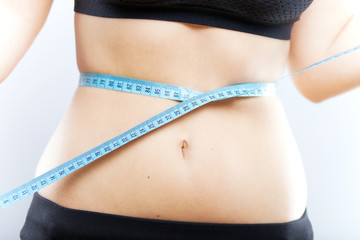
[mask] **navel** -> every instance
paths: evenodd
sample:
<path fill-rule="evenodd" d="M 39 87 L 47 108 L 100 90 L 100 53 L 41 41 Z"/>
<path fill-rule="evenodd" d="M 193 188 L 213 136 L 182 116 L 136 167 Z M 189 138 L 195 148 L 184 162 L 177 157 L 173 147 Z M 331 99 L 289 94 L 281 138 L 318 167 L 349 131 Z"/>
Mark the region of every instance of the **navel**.
<path fill-rule="evenodd" d="M 184 139 L 182 140 L 180 146 L 181 144 L 181 151 L 183 158 L 185 158 L 187 153 L 187 151 L 189 147 L 189 146 L 188 142 Z"/>

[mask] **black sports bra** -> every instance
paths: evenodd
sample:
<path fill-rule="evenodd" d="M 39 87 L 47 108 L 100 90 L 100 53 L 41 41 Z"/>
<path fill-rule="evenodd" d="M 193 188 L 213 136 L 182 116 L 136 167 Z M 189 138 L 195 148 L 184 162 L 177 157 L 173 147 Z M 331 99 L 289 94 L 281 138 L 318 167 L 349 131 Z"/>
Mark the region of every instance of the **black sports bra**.
<path fill-rule="evenodd" d="M 149 19 L 164 20 L 197 24 L 228 29 L 265 36 L 278 39 L 289 40 L 294 22 L 298 21 L 301 15 L 312 2 L 313 0 L 114 0 L 113 0 L 75 0 L 74 11 L 85 14 L 103 17 L 118 18 L 126 18 Z"/>

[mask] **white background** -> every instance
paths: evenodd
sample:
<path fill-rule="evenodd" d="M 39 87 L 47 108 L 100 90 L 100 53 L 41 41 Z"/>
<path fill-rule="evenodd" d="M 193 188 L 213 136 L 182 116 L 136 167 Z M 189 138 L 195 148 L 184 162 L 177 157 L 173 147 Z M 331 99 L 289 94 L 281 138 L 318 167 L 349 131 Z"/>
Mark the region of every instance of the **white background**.
<path fill-rule="evenodd" d="M 49 17 L 45 25 L 29 50 L 10 75 L 0 86 L 0 195 L 20 185 L 33 178 L 36 164 L 46 145 L 69 105 L 73 94 L 77 86 L 79 73 L 76 64 L 74 31 L 73 24 L 73 1 L 54 1 Z M 313 226 L 316 240 L 347 240 L 360 239 L 360 89 L 355 89 L 345 94 L 329 99 L 322 103 L 316 104 L 309 101 L 300 95 L 290 80 L 286 79 L 279 83 L 279 94 L 282 101 L 302 156 L 308 183 L 308 214 Z M 32 196 L 0 212 L 0 239 L 10 240 L 19 238 L 19 233 L 24 221 Z"/>

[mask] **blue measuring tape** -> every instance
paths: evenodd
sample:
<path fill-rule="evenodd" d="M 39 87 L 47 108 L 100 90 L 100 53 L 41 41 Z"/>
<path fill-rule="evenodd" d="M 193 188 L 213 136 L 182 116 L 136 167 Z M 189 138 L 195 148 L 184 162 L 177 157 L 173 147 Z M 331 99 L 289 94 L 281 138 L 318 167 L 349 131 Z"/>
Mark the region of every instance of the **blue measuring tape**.
<path fill-rule="evenodd" d="M 275 82 L 288 77 L 305 70 L 360 49 L 360 45 L 338 54 L 288 75 L 269 82 L 244 83 L 227 86 L 204 93 L 190 89 L 172 85 L 131 78 L 95 73 L 80 73 L 79 86 L 84 86 L 102 88 L 163 98 L 181 101 L 180 103 L 162 112 L 119 135 L 64 163 L 54 168 L 22 185 L 0 196 L 0 209 L 4 209 L 49 185 L 72 173 L 77 170 L 137 138 L 186 114 L 193 110 L 210 102 L 236 97 L 277 96 L 277 87 Z"/>

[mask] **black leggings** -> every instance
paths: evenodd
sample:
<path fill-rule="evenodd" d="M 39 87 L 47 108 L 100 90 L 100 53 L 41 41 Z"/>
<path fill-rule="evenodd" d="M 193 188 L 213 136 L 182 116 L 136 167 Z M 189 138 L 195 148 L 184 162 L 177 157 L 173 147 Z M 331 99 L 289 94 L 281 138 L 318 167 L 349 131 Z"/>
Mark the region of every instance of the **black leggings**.
<path fill-rule="evenodd" d="M 120 215 L 109 214 L 73 209 L 63 207 L 43 197 L 36 192 L 29 208 L 25 223 L 20 233 L 21 240 L 40 240 L 59 239 L 63 240 L 82 239 L 90 240 L 94 239 L 107 240 L 105 239 L 154 240 L 161 240 L 165 239 L 174 240 L 201 240 L 205 239 L 222 240 L 308 240 L 313 240 L 313 231 L 312 226 L 308 218 L 306 210 L 300 219 L 284 223 L 235 224 L 233 223 L 213 223 L 193 222 L 173 221 L 133 217 Z"/>

